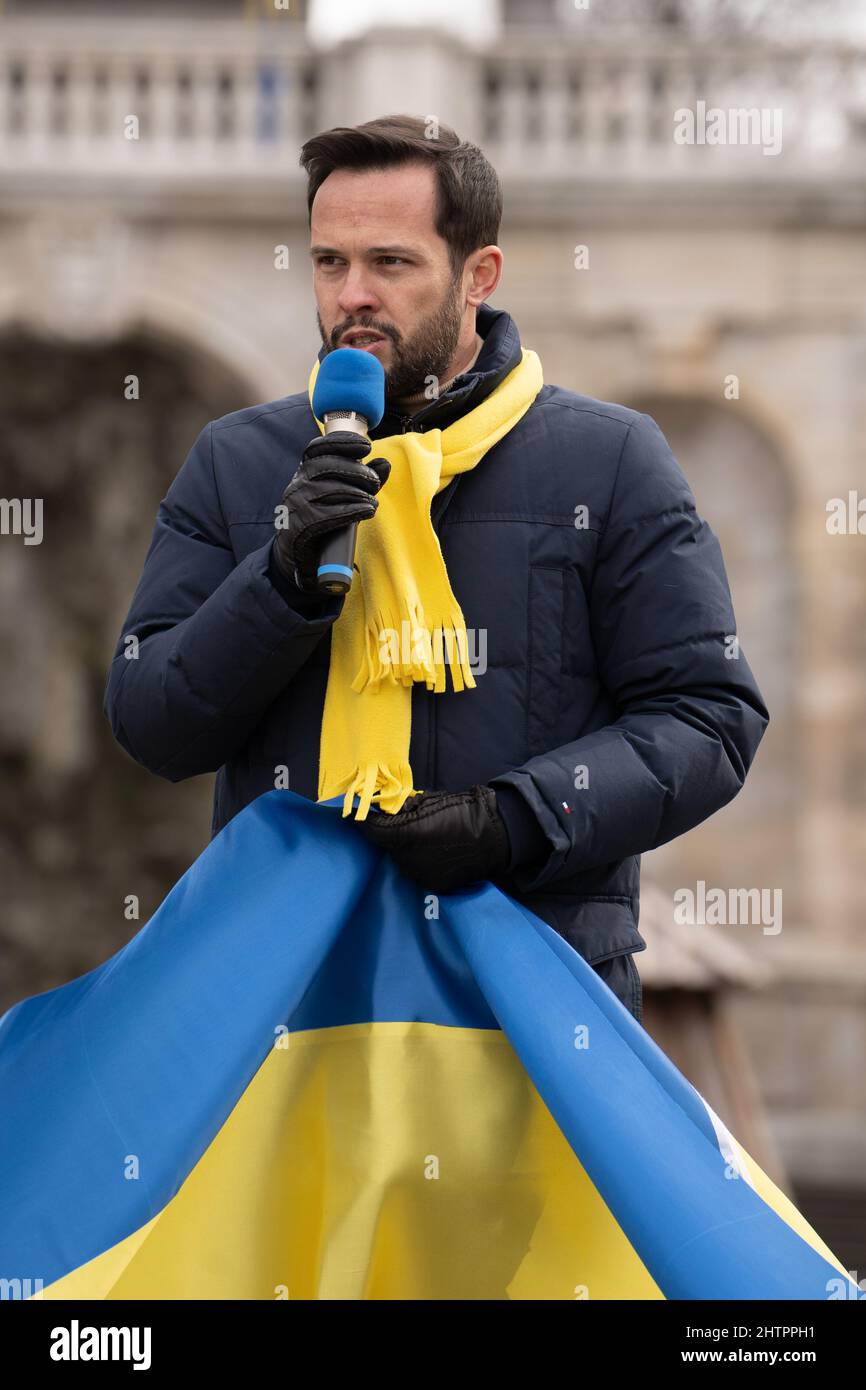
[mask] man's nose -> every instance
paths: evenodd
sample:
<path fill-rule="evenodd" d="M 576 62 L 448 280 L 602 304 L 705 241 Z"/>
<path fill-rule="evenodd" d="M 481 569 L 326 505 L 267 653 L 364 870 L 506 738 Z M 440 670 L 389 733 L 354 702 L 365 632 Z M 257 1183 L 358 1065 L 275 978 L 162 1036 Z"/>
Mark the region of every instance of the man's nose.
<path fill-rule="evenodd" d="M 364 269 L 360 267 L 348 272 L 339 293 L 337 302 L 340 309 L 346 316 L 365 312 L 377 313 L 379 308 L 379 302 L 369 283 Z"/>

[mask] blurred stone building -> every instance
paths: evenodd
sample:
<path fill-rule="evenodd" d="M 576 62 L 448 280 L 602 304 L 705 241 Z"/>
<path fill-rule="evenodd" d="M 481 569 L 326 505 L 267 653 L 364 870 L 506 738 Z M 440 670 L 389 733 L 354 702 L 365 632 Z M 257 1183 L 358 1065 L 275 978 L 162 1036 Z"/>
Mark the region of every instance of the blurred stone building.
<path fill-rule="evenodd" d="M 209 839 L 211 778 L 170 786 L 135 766 L 114 744 L 101 710 L 106 669 L 144 557 L 158 503 L 204 422 L 235 408 L 302 389 L 318 347 L 299 145 L 313 131 L 399 110 L 446 122 L 481 144 L 503 177 L 505 275 L 493 303 L 509 309 L 552 382 L 649 412 L 664 430 L 725 553 L 742 643 L 773 717 L 743 794 L 710 821 L 642 861 L 658 905 L 684 886 L 781 891 L 782 930 L 754 922 L 692 930 L 727 934 L 772 971 L 772 983 L 732 1001 L 769 1108 L 772 1133 L 804 1209 L 843 1259 L 866 1261 L 866 789 L 866 515 L 841 535 L 828 532 L 828 502 L 866 496 L 866 43 L 840 22 L 820 32 L 785 23 L 748 25 L 749 11 L 716 28 L 704 5 L 657 3 L 640 26 L 630 8 L 513 0 L 484 5 L 485 32 L 379 25 L 326 44 L 327 6 L 211 0 L 206 4 L 7 3 L 0 17 L 0 464 L 4 497 L 44 497 L 44 543 L 0 536 L 0 827 L 2 1006 L 88 970 L 134 933 Z M 781 112 L 781 145 L 674 140 L 675 112 L 698 112 L 703 108 Z M 140 897 L 139 921 L 123 916 L 129 893 Z"/>

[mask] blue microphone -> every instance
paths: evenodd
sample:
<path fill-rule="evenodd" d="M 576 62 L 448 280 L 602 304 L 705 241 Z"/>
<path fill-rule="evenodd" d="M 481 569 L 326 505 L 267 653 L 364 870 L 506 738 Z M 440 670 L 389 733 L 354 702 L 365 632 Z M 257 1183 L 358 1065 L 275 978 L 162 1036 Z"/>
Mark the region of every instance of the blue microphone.
<path fill-rule="evenodd" d="M 313 414 L 324 424 L 324 433 L 347 430 L 368 439 L 370 429 L 375 428 L 383 417 L 385 405 L 385 376 L 383 367 L 375 354 L 353 348 L 341 348 L 328 353 L 320 364 L 312 397 Z M 317 573 L 319 591 L 343 595 L 351 587 L 358 522 L 353 522 L 340 530 L 327 535 L 321 552 Z"/>

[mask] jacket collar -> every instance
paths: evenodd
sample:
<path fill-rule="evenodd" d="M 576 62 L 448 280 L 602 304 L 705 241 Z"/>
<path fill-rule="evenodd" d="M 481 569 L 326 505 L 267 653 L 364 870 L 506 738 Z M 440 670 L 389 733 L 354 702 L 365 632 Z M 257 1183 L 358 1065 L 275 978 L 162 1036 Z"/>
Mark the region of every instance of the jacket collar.
<path fill-rule="evenodd" d="M 382 420 L 370 433 L 370 439 L 378 439 L 410 430 L 422 432 L 431 428 L 444 428 L 482 402 L 521 361 L 521 344 L 516 324 L 507 312 L 483 302 L 476 310 L 476 330 L 483 340 L 479 354 L 470 371 L 457 376 L 442 395 L 413 416 L 403 415 L 387 405 Z M 327 354 L 324 344 L 317 356 L 320 363 Z"/>

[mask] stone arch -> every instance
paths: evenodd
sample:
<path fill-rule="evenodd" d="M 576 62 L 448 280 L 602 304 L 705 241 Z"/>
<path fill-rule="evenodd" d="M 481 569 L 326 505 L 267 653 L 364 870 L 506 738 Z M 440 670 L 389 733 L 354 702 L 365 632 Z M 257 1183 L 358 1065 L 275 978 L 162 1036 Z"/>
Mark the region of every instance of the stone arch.
<path fill-rule="evenodd" d="M 798 857 L 796 850 L 798 812 L 796 662 L 802 598 L 796 552 L 797 476 L 781 446 L 761 421 L 739 407 L 702 396 L 643 389 L 617 395 L 618 400 L 651 416 L 663 431 L 695 495 L 698 510 L 719 538 L 729 580 L 742 647 L 772 716 L 746 792 L 688 836 L 663 848 L 654 856 L 663 879 L 682 883 L 696 876 L 723 886 L 781 886 L 791 904 L 800 901 L 796 880 Z"/>
<path fill-rule="evenodd" d="M 174 345 L 177 350 L 183 351 L 191 362 L 210 363 L 214 372 L 229 375 L 240 384 L 245 383 L 244 405 L 276 399 L 287 393 L 285 363 L 276 359 L 255 334 L 244 330 L 251 326 L 248 320 L 242 325 L 229 315 L 214 315 L 188 296 L 184 296 L 182 284 L 173 282 L 164 286 L 153 283 L 148 286 L 131 313 L 126 332 L 139 335 L 151 341 Z"/>
<path fill-rule="evenodd" d="M 253 402 L 247 382 L 219 360 L 141 326 L 108 343 L 82 343 L 41 335 L 16 323 L 0 334 L 0 431 L 4 452 L 4 497 L 42 500 L 42 542 L 26 546 L 20 535 L 4 535 L 0 544 L 0 657 L 9 676 L 0 693 L 0 864 L 7 904 L 0 945 L 8 959 L 0 1010 L 14 999 L 76 975 L 104 959 L 138 929 L 206 843 L 209 835 L 211 778 L 172 785 L 139 768 L 115 743 L 101 707 L 108 665 L 147 550 L 160 500 L 207 421 Z M 132 893 L 139 899 L 139 918 L 124 917 L 124 899 Z M 123 388 L 130 377 L 139 379 L 139 399 L 126 399 Z"/>
<path fill-rule="evenodd" d="M 0 296 L 0 335 L 19 333 L 85 346 L 125 342 L 143 336 L 176 348 L 190 361 L 209 361 L 248 385 L 247 404 L 284 395 L 287 367 L 292 365 L 295 334 L 275 332 L 262 307 L 273 290 L 271 279 L 250 279 L 250 263 L 238 246 L 214 232 L 197 257 L 179 242 L 157 255 L 152 238 L 117 209 L 98 211 L 76 201 L 65 214 L 62 238 L 58 239 L 55 219 L 47 213 L 33 214 L 5 238 L 4 249 L 8 274 Z M 310 354 L 306 345 L 296 350 L 305 365 Z"/>

